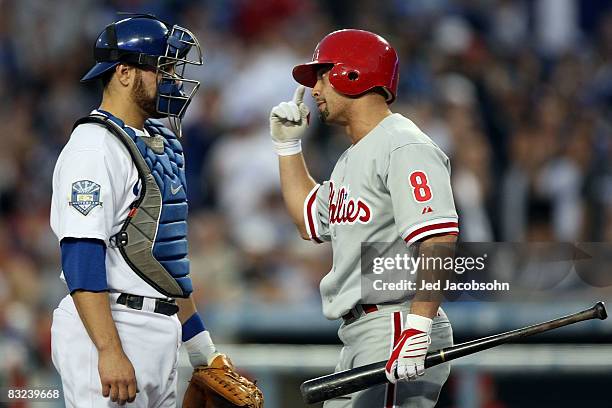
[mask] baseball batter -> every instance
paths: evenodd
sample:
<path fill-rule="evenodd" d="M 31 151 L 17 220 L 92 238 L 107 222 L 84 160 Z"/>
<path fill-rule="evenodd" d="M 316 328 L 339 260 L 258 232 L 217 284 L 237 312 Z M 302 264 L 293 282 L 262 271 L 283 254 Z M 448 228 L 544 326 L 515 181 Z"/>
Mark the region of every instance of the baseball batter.
<path fill-rule="evenodd" d="M 333 267 L 320 283 L 324 315 L 330 319 L 344 319 L 338 334 L 344 345 L 336 370 L 344 370 L 387 359 L 386 373 L 390 383 L 326 402 L 325 408 L 356 407 L 363 408 L 386 407 L 431 407 L 436 404 L 441 388 L 449 375 L 450 367 L 446 364 L 424 370 L 424 361 L 428 348 L 437 349 L 453 345 L 451 326 L 438 301 L 407 300 L 404 293 L 396 296 L 391 293 L 382 304 L 365 304 L 361 292 L 360 243 L 405 241 L 409 245 L 418 242 L 454 242 L 458 233 L 458 220 L 454 205 L 450 182 L 450 167 L 448 158 L 413 122 L 399 114 L 390 112 L 388 105 L 395 101 L 398 79 L 398 58 L 394 49 L 381 36 L 362 30 L 340 30 L 327 35 L 317 46 L 311 62 L 294 67 L 293 76 L 299 84 L 292 101 L 282 103 L 272 109 L 270 117 L 272 138 L 278 154 L 283 195 L 288 210 L 303 237 L 318 243 L 331 240 L 333 251 Z M 311 88 L 322 122 L 343 127 L 352 144 L 340 157 L 328 181 L 318 184 L 310 177 L 301 152 L 301 138 L 308 124 L 309 110 L 303 102 L 304 86 Z"/>
<path fill-rule="evenodd" d="M 78 121 L 54 169 L 51 226 L 61 245 L 62 277 L 70 292 L 54 311 L 52 329 L 52 355 L 54 364 L 61 376 L 66 406 L 82 408 L 124 405 L 143 407 L 176 407 L 177 363 L 179 345 L 185 343 L 193 367 L 207 364 L 220 357 L 192 302 L 187 241 L 187 203 L 183 152 L 175 133 L 180 134 L 180 121 L 199 84 L 182 76 L 185 65 L 202 65 L 200 45 L 194 35 L 182 27 L 168 24 L 148 15 L 135 15 L 108 25 L 96 40 L 94 51 L 96 64 L 81 80 L 86 81 L 101 79 L 104 89 L 100 108 Z M 154 118 L 170 118 L 174 132 Z M 189 60 L 190 50 L 196 58 Z"/>

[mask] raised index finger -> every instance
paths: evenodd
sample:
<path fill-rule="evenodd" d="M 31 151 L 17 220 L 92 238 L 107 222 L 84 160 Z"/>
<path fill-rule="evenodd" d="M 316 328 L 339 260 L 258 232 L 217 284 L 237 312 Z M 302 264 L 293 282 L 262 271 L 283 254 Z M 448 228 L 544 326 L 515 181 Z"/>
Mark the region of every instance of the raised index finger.
<path fill-rule="evenodd" d="M 297 105 L 299 106 L 303 101 L 304 94 L 305 92 L 305 88 L 303 85 L 299 85 L 296 89 L 294 93 L 292 101 Z"/>

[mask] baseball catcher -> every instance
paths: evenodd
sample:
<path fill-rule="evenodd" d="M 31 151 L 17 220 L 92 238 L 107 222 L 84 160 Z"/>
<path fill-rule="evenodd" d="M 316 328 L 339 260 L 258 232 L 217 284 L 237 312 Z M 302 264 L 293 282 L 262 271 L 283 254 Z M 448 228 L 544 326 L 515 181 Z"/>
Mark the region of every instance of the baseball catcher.
<path fill-rule="evenodd" d="M 200 83 L 186 76 L 185 68 L 203 64 L 201 47 L 195 35 L 187 29 L 144 14 L 132 14 L 103 28 L 93 48 L 96 63 L 81 81 L 101 81 L 103 89 L 100 106 L 75 123 L 70 139 L 60 154 L 53 175 L 53 192 L 50 222 L 60 244 L 63 278 L 69 292 L 54 311 L 52 329 L 52 350 L 53 362 L 62 379 L 64 402 L 67 408 L 120 406 L 170 408 L 177 407 L 177 364 L 179 347 L 183 345 L 195 370 L 188 401 L 193 401 L 198 393 L 209 399 L 196 407 L 262 407 L 262 394 L 252 383 L 238 375 L 227 358 L 219 354 L 193 300 L 187 228 L 188 201 L 183 148 L 180 140 L 182 119 Z M 162 122 L 159 118 L 168 118 L 170 129 Z"/>

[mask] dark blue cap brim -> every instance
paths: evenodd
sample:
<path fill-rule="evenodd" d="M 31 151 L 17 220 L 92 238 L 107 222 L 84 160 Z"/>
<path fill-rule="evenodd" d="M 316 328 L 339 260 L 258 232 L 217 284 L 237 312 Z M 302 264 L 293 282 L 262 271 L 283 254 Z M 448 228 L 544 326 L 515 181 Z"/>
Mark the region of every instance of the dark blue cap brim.
<path fill-rule="evenodd" d="M 96 79 L 101 75 L 117 65 L 120 62 L 99 62 L 93 67 L 81 78 L 80 82 L 85 82 Z"/>

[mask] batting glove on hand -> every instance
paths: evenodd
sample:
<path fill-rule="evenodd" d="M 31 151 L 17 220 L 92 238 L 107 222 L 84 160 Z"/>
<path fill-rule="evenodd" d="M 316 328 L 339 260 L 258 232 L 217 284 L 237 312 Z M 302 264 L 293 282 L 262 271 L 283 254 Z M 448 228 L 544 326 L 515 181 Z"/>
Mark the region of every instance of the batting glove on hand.
<path fill-rule="evenodd" d="M 391 383 L 395 383 L 399 380 L 412 380 L 424 374 L 425 368 L 425 359 L 429 345 L 431 342 L 430 335 L 432 323 L 432 319 L 413 314 L 407 314 L 405 327 L 398 340 L 385 367 L 386 376 Z"/>
<path fill-rule="evenodd" d="M 303 102 L 305 87 L 300 85 L 295 92 L 292 101 L 287 102 L 283 102 L 273 108 L 270 114 L 270 126 L 271 136 L 277 152 L 281 156 L 293 155 L 301 152 L 301 139 L 308 125 L 309 115 L 309 109 Z"/>

